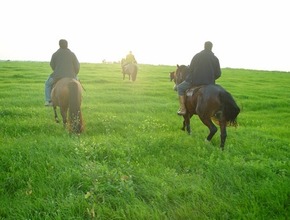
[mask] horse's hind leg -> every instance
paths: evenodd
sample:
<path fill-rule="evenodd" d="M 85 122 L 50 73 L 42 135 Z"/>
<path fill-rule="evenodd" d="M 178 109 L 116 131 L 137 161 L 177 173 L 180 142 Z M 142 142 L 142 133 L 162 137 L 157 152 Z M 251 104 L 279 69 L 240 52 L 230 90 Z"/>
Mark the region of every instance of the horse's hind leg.
<path fill-rule="evenodd" d="M 58 115 L 57 114 L 56 107 L 53 107 L 54 111 L 54 115 L 56 123 L 59 123 Z"/>
<path fill-rule="evenodd" d="M 199 116 L 201 121 L 209 128 L 210 132 L 208 136 L 207 135 L 207 140 L 210 141 L 211 141 L 211 140 L 217 131 L 218 130 L 216 126 L 215 126 L 211 120 L 211 118 L 210 117 L 206 118 L 203 118 Z"/>
<path fill-rule="evenodd" d="M 185 125 L 185 120 L 183 120 L 183 125 L 181 129 L 181 130 L 185 131 L 186 123 Z"/>
<path fill-rule="evenodd" d="M 190 120 L 191 116 L 191 115 L 187 114 L 183 116 L 184 118 L 182 130 L 185 130 L 186 127 L 186 131 L 189 133 L 187 134 L 191 134 Z"/>
<path fill-rule="evenodd" d="M 67 123 L 67 109 L 63 109 L 62 107 L 61 112 L 62 117 L 63 121 L 63 123 L 64 129 L 66 127 Z"/>
<path fill-rule="evenodd" d="M 221 141 L 220 143 L 220 147 L 223 151 L 224 149 L 224 147 L 227 135 L 226 127 L 226 123 L 227 124 L 225 120 L 221 121 L 220 122 L 220 132 L 221 130 L 220 141 Z"/>

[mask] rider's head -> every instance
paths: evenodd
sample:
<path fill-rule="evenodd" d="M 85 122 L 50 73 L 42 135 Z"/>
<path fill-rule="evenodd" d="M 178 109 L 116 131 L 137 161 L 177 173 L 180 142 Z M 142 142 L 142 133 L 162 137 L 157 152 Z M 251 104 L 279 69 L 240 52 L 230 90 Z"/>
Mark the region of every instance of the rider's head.
<path fill-rule="evenodd" d="M 64 49 L 68 48 L 68 43 L 65 39 L 61 39 L 60 41 L 59 39 L 59 44 L 60 48 Z"/>
<path fill-rule="evenodd" d="M 213 45 L 210 41 L 206 41 L 204 44 L 204 49 L 207 50 L 211 51 L 213 46 Z"/>

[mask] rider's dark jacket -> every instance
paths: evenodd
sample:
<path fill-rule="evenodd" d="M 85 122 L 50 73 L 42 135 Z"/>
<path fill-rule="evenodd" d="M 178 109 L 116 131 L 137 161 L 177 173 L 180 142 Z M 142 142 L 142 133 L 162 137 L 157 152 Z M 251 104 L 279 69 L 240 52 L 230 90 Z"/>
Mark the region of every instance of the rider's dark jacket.
<path fill-rule="evenodd" d="M 221 70 L 219 61 L 212 51 L 204 49 L 193 57 L 189 66 L 187 76 L 185 80 L 186 81 L 190 83 L 194 86 L 206 85 L 211 84 L 215 84 L 215 80 L 219 78 L 221 75 Z"/>
<path fill-rule="evenodd" d="M 51 75 L 54 79 L 58 79 L 66 77 L 75 78 L 79 72 L 80 68 L 80 64 L 76 56 L 73 52 L 68 49 L 59 48 L 52 56 L 50 63 L 51 69 L 52 67 L 53 72 Z"/>

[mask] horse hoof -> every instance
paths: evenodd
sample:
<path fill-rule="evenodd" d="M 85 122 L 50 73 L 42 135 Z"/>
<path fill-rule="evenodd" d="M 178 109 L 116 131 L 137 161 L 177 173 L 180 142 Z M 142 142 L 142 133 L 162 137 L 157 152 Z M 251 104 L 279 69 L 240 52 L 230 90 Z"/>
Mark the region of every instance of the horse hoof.
<path fill-rule="evenodd" d="M 211 144 L 211 142 L 209 140 L 205 139 L 205 143 L 207 144 Z"/>

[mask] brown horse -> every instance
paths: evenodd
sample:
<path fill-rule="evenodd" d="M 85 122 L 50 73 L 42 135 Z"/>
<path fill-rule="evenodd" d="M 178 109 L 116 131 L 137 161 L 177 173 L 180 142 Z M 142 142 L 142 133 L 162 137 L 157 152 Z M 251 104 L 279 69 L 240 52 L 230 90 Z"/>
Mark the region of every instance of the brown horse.
<path fill-rule="evenodd" d="M 59 106 L 63 121 L 64 128 L 66 127 L 68 122 L 69 127 L 69 131 L 73 133 L 80 134 L 84 129 L 81 109 L 82 93 L 82 87 L 79 81 L 71 78 L 63 78 L 58 80 L 54 86 L 51 93 L 53 107 L 54 109 L 55 120 L 58 124 L 59 120 L 56 110 L 57 106 Z M 69 110 L 69 117 L 67 122 L 67 113 Z"/>
<path fill-rule="evenodd" d="M 135 81 L 137 76 L 138 68 L 136 64 L 135 63 L 131 63 L 127 64 L 126 63 L 125 59 L 122 59 L 121 64 L 123 76 L 123 81 L 125 78 L 126 73 L 129 77 L 129 81 L 130 80 L 132 76 L 132 81 Z"/>
<path fill-rule="evenodd" d="M 175 83 L 175 71 L 171 71 L 173 72 L 169 72 L 169 77 L 170 81 L 173 81 L 173 79 Z"/>
<path fill-rule="evenodd" d="M 191 133 L 190 122 L 192 115 L 198 115 L 203 124 L 208 127 L 210 132 L 206 139 L 208 141 L 210 141 L 218 130 L 212 121 L 219 125 L 221 134 L 220 137 L 220 146 L 223 151 L 227 135 L 226 127 L 231 125 L 233 126 L 237 126 L 237 122 L 236 120 L 239 113 L 240 109 L 233 98 L 232 95 L 219 85 L 205 85 L 199 87 L 193 88 L 187 91 L 185 104 L 187 112 L 184 118 L 182 130 L 186 129 L 189 134 Z M 175 85 L 178 86 L 185 78 L 188 71 L 187 70 L 188 67 L 184 65 L 177 65 L 177 69 L 175 73 Z"/>

